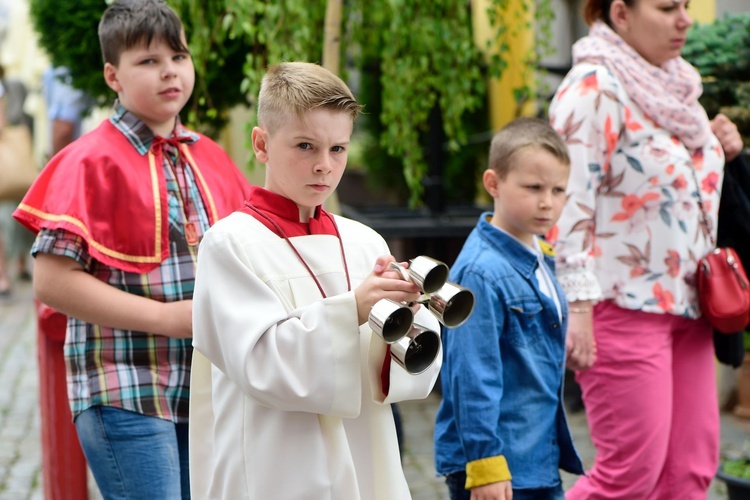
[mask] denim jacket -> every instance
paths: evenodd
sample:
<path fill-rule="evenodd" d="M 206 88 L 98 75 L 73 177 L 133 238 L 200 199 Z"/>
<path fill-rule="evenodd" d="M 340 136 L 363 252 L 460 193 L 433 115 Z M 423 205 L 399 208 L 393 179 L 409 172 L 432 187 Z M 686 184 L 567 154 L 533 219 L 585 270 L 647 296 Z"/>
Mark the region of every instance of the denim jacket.
<path fill-rule="evenodd" d="M 583 475 L 583 465 L 573 443 L 563 405 L 563 381 L 565 366 L 565 333 L 567 325 L 568 308 L 563 291 L 556 280 L 552 280 L 561 302 L 562 323 L 553 299 L 541 293 L 535 274 L 539 262 L 536 256 L 516 240 L 489 224 L 490 214 L 485 212 L 467 239 L 451 271 L 451 280 L 472 290 L 476 297 L 475 309 L 464 325 L 443 332 L 444 360 L 442 370 L 443 400 L 438 410 L 435 429 L 435 465 L 439 475 L 466 470 L 468 488 L 512 478 L 513 489 L 548 488 L 560 483 L 559 469 Z M 554 256 L 547 243 L 541 242 L 550 274 L 554 277 Z"/>

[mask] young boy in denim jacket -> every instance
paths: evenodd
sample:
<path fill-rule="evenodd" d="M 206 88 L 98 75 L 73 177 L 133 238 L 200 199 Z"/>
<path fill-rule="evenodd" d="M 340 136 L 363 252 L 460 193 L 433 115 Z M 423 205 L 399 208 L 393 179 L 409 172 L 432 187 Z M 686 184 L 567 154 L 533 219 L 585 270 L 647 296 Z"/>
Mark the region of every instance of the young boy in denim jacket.
<path fill-rule="evenodd" d="M 345 170 L 353 123 L 361 107 L 342 80 L 317 64 L 288 61 L 268 68 L 258 98 L 258 126 L 252 131 L 253 152 L 266 169 L 265 188 L 254 187 L 245 208 L 222 220 L 208 231 L 201 247 L 195 293 L 193 383 L 191 402 L 191 489 L 196 498 L 265 500 L 276 499 L 406 500 L 411 496 L 402 470 L 391 402 L 427 397 L 439 374 L 440 358 L 421 374 L 408 374 L 390 358 L 384 341 L 368 327 L 368 316 L 373 305 L 383 297 L 406 303 L 419 299 L 418 287 L 387 268 L 393 259 L 383 238 L 370 228 L 358 222 L 328 213 L 321 206 L 337 186 Z M 419 305 L 416 318 L 433 330 L 439 329 L 436 317 Z"/>
<path fill-rule="evenodd" d="M 442 370 L 443 399 L 436 416 L 435 439 L 436 472 L 445 476 L 452 499 L 563 499 L 559 468 L 579 474 L 584 472 L 569 431 L 562 402 L 562 385 L 565 366 L 565 337 L 568 309 L 565 297 L 554 276 L 553 249 L 539 237 L 554 226 L 565 203 L 570 161 L 565 143 L 545 121 L 522 117 L 512 122 L 495 135 L 490 146 L 489 168 L 483 174 L 483 184 L 494 201 L 494 213 L 483 213 L 451 269 L 451 280 L 472 290 L 477 298 L 474 313 L 462 326 L 443 332 L 444 362 Z"/>
<path fill-rule="evenodd" d="M 187 443 L 192 347 L 192 303 L 198 244 L 210 225 L 242 206 L 250 185 L 225 152 L 213 140 L 184 128 L 177 117 L 193 91 L 195 73 L 179 17 L 161 0 L 120 0 L 108 7 L 100 20 L 99 31 L 106 84 L 118 94 L 114 116 L 54 155 L 13 215 L 38 236 L 31 251 L 35 258 L 34 288 L 38 299 L 68 316 L 65 346 L 69 400 L 82 448 L 104 498 L 190 498 Z"/>

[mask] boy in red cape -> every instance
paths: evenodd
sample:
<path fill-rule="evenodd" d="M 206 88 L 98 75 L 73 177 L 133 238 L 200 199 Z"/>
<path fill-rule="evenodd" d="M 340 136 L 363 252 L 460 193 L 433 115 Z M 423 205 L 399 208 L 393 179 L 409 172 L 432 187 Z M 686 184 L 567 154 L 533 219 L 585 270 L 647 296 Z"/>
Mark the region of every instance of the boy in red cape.
<path fill-rule="evenodd" d="M 182 127 L 178 115 L 192 93 L 196 76 L 180 19 L 162 0 L 119 0 L 106 9 L 98 26 L 106 84 L 118 94 L 114 116 L 58 153 L 44 169 L 15 212 L 14 217 L 38 235 L 31 252 L 35 257 L 34 289 L 38 299 L 68 316 L 65 346 L 69 401 L 84 453 L 104 497 L 153 498 L 189 498 L 187 429 L 192 351 L 192 302 L 198 244 L 210 225 L 242 206 L 250 185 L 225 152 L 213 140 Z"/>

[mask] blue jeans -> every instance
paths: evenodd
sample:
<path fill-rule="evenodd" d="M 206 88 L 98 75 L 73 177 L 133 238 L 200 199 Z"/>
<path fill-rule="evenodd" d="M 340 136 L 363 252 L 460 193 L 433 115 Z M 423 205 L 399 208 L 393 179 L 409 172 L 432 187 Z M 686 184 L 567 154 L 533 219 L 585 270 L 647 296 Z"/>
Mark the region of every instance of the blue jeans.
<path fill-rule="evenodd" d="M 93 406 L 77 416 L 75 422 L 80 442 L 90 468 L 104 499 L 109 500 L 147 499 L 190 500 L 188 448 L 188 424 L 176 424 L 170 421 L 108 406 Z"/>
<path fill-rule="evenodd" d="M 564 500 L 565 498 L 561 483 L 556 486 L 551 488 L 529 489 L 513 489 L 513 500 Z M 448 487 L 450 498 L 452 500 L 470 500 L 471 494 L 471 490 L 465 489 L 466 477 L 466 473 L 462 471 L 447 475 L 445 480 Z"/>

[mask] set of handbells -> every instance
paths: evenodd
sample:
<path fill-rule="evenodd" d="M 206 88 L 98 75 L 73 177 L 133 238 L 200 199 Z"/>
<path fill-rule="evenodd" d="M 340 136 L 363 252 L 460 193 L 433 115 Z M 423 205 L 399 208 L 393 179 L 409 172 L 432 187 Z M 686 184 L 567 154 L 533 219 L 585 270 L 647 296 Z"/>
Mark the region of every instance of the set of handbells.
<path fill-rule="evenodd" d="M 371 309 L 368 320 L 371 329 L 390 345 L 390 352 L 393 359 L 409 373 L 414 375 L 424 372 L 436 359 L 440 350 L 440 334 L 426 326 L 417 323 L 410 304 L 395 301 L 388 299 L 381 299 Z M 413 282 L 419 286 L 422 296 L 416 301 L 426 306 L 442 325 L 448 328 L 454 328 L 464 323 L 472 313 L 476 299 L 470 290 L 448 281 L 449 269 L 445 263 L 426 256 L 419 256 L 410 261 L 408 269 L 395 262 L 391 262 L 391 268 L 399 273 L 404 280 Z"/>

